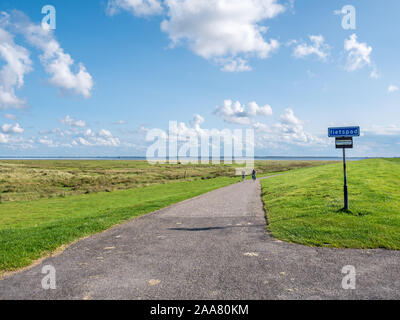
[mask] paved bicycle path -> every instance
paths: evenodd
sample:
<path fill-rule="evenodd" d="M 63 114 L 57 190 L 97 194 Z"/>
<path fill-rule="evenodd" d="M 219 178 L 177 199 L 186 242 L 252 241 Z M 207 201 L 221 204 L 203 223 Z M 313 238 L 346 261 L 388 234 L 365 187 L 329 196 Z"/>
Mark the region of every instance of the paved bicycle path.
<path fill-rule="evenodd" d="M 247 181 L 226 187 L 133 220 L 75 243 L 58 256 L 49 258 L 30 269 L 0 280 L 0 299 L 258 299 L 400 299 L 400 252 L 381 250 L 342 250 L 322 248 L 311 248 L 277 241 L 267 233 L 265 216 L 261 199 L 260 182 Z M 356 290 L 343 290 L 342 285 L 342 267 L 352 264 L 357 270 Z M 52 265 L 56 269 L 56 290 L 43 290 L 41 283 L 44 276 L 41 272 L 44 265 Z"/>

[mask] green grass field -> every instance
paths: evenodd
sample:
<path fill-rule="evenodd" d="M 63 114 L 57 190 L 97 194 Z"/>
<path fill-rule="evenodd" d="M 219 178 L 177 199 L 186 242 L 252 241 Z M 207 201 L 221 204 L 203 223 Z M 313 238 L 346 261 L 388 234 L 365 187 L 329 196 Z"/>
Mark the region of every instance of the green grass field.
<path fill-rule="evenodd" d="M 235 173 L 235 166 L 227 164 L 218 165 L 172 164 L 149 165 L 146 161 L 110 160 L 26 160 L 1 160 L 0 165 L 0 202 L 37 200 L 42 198 L 63 197 L 79 194 L 87 194 L 105 191 L 110 192 L 117 190 L 124 190 L 159 184 L 184 181 L 195 181 L 201 179 L 210 179 L 220 177 L 232 177 Z M 256 161 L 256 170 L 261 174 L 265 174 L 324 164 L 329 162 L 307 161 Z"/>
<path fill-rule="evenodd" d="M 390 159 L 385 159 L 388 161 L 390 161 L 400 163 L 400 158 L 394 158 Z"/>
<path fill-rule="evenodd" d="M 268 229 L 274 238 L 290 242 L 313 246 L 319 246 L 353 248 L 373 248 L 400 249 L 400 159 L 373 159 L 348 163 L 348 177 L 350 208 L 351 212 L 347 213 L 340 211 L 343 207 L 343 169 L 342 164 L 332 164 L 315 168 L 307 168 L 285 175 L 262 181 L 263 195 L 268 222 Z"/>
<path fill-rule="evenodd" d="M 11 202 L 0 204 L 0 271 L 12 270 L 29 265 L 33 261 L 55 250 L 62 245 L 70 243 L 82 237 L 105 230 L 114 225 L 127 220 L 168 206 L 173 204 L 239 181 L 239 178 L 222 178 L 159 185 L 126 190 L 117 191 L 110 193 L 101 193 L 71 196 L 67 198 L 44 199 L 25 202 Z"/>

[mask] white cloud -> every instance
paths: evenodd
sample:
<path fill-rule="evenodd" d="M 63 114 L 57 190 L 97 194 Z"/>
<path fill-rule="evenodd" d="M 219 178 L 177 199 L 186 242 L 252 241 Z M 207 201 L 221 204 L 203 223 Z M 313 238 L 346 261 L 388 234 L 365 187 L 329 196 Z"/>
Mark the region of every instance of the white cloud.
<path fill-rule="evenodd" d="M 97 134 L 96 134 L 90 130 L 90 129 L 85 132 L 85 138 L 83 137 L 79 137 L 72 142 L 73 145 L 94 146 L 117 147 L 121 145 L 119 138 L 114 137 L 110 131 L 105 129 L 100 130 Z"/>
<path fill-rule="evenodd" d="M 245 60 L 240 58 L 228 58 L 226 59 L 219 59 L 218 62 L 223 66 L 221 70 L 227 72 L 239 72 L 250 71 L 253 69 L 248 65 L 248 61 Z"/>
<path fill-rule="evenodd" d="M 76 121 L 74 124 L 74 126 L 79 127 L 85 127 L 86 125 L 86 123 L 84 121 L 80 120 Z"/>
<path fill-rule="evenodd" d="M 94 135 L 93 131 L 89 128 L 90 129 L 87 129 L 84 134 L 84 135 L 89 137 Z"/>
<path fill-rule="evenodd" d="M 294 57 L 298 58 L 302 58 L 306 57 L 310 55 L 315 55 L 321 60 L 325 62 L 330 53 L 330 46 L 325 43 L 325 38 L 321 35 L 311 35 L 309 37 L 311 44 L 301 43 L 297 45 L 294 49 L 293 53 Z M 291 43 L 297 43 L 297 41 L 295 41 Z"/>
<path fill-rule="evenodd" d="M 176 126 L 170 126 L 169 131 L 170 134 L 169 139 L 176 140 L 179 144 L 186 143 L 190 143 L 191 147 L 200 147 L 200 142 L 198 138 L 206 138 L 208 146 L 212 146 L 214 141 L 212 140 L 214 139 L 208 140 L 211 137 L 219 137 L 223 139 L 228 136 L 234 139 L 239 139 L 234 135 L 231 137 L 230 133 L 225 130 L 213 129 L 204 129 L 200 126 L 206 121 L 201 115 L 195 114 L 193 120 L 188 123 L 180 122 L 176 123 Z M 167 135 L 163 138 L 167 139 Z"/>
<path fill-rule="evenodd" d="M 166 0 L 162 1 L 158 0 L 108 0 L 107 12 L 112 16 L 122 10 L 128 11 L 137 16 L 146 16 L 164 13 L 167 17 L 161 22 L 161 29 L 170 37 L 172 47 L 184 43 L 196 54 L 221 66 L 221 71 L 232 72 L 251 71 L 248 60 L 253 57 L 264 59 L 268 57 L 280 47 L 279 42 L 274 39 L 266 40 L 264 34 L 269 30 L 264 24 L 265 20 L 272 19 L 287 9 L 276 0 Z"/>
<path fill-rule="evenodd" d="M 222 71 L 250 71 L 247 61 L 252 55 L 262 59 L 268 57 L 279 48 L 279 42 L 273 39 L 268 41 L 263 36 L 269 29 L 262 24 L 266 19 L 274 18 L 286 9 L 275 0 L 205 0 L 201 1 L 195 0 L 166 0 L 165 4 L 168 9 L 168 18 L 163 21 L 161 26 L 162 30 L 168 34 L 173 46 L 183 42 L 187 43 L 191 50 L 196 54 L 206 59 L 212 59 L 222 65 Z"/>
<path fill-rule="evenodd" d="M 352 34 L 349 39 L 346 39 L 344 47 L 346 52 L 348 53 L 347 60 L 346 69 L 351 72 L 362 68 L 366 66 L 372 66 L 371 57 L 370 58 L 373 48 L 365 43 L 358 42 L 356 34 Z M 372 78 L 375 73 L 376 75 L 376 70 L 374 69 L 371 74 Z"/>
<path fill-rule="evenodd" d="M 399 91 L 399 87 L 395 85 L 390 85 L 388 88 L 388 92 L 391 93 L 395 93 L 393 92 Z"/>
<path fill-rule="evenodd" d="M 65 130 L 59 129 L 59 128 L 41 131 L 39 134 L 44 135 L 39 143 L 53 147 L 68 147 L 68 148 L 81 146 L 88 147 L 116 147 L 121 146 L 121 142 L 119 138 L 115 137 L 110 130 L 102 129 L 97 132 L 90 128 L 86 128 L 86 123 L 81 120 L 77 120 L 69 116 L 67 116 L 59 121 L 72 128 Z M 51 135 L 51 138 L 47 137 Z"/>
<path fill-rule="evenodd" d="M 0 144 L 2 144 L 6 147 L 13 150 L 22 149 L 30 149 L 34 148 L 34 140 L 32 139 L 26 139 L 18 135 L 13 135 L 14 132 L 10 132 L 10 134 L 4 134 L 0 132 Z"/>
<path fill-rule="evenodd" d="M 373 126 L 367 129 L 363 129 L 366 134 L 367 135 L 386 136 L 400 136 L 400 127 L 396 125 L 392 125 L 384 126 L 373 125 Z"/>
<path fill-rule="evenodd" d="M 191 121 L 191 125 L 196 129 L 200 128 L 200 125 L 204 123 L 205 121 L 205 119 L 201 116 L 197 114 L 195 114 L 193 120 Z"/>
<path fill-rule="evenodd" d="M 327 141 L 305 131 L 304 126 L 304 122 L 295 116 L 294 111 L 288 107 L 280 117 L 280 121 L 271 126 L 259 123 L 255 124 L 254 128 L 260 133 L 259 138 L 259 144 L 263 143 L 270 146 L 271 144 L 282 142 L 287 144 L 291 144 L 303 146 L 311 146 L 315 145 L 322 146 L 327 146 Z"/>
<path fill-rule="evenodd" d="M 378 79 L 380 76 L 380 74 L 379 74 L 377 69 L 376 66 L 373 66 L 373 69 L 370 74 L 370 78 L 374 79 Z"/>
<path fill-rule="evenodd" d="M 231 100 L 225 100 L 222 106 L 217 107 L 215 114 L 223 118 L 225 122 L 239 124 L 249 124 L 252 122 L 251 118 L 263 116 L 269 116 L 273 113 L 272 109 L 270 105 L 260 106 L 255 102 L 251 102 L 247 105 L 243 105 L 238 101 L 234 102 Z"/>
<path fill-rule="evenodd" d="M 112 135 L 110 131 L 105 129 L 102 129 L 101 131 L 100 129 L 99 136 L 102 137 L 108 138 L 113 136 Z"/>
<path fill-rule="evenodd" d="M 79 127 L 81 128 L 86 126 L 86 125 L 85 121 L 81 120 L 77 120 L 73 118 L 68 115 L 66 117 L 60 120 L 63 124 L 73 127 Z"/>
<path fill-rule="evenodd" d="M 64 136 L 65 134 L 65 132 L 59 128 L 55 128 L 57 129 L 45 130 L 43 130 L 39 131 L 39 134 L 42 135 L 57 134 L 61 136 Z"/>
<path fill-rule="evenodd" d="M 137 16 L 147 16 L 159 14 L 163 11 L 163 9 L 160 1 L 156 0 L 109 0 L 107 8 L 107 13 L 111 15 L 116 15 L 119 11 L 124 10 L 128 11 Z"/>
<path fill-rule="evenodd" d="M 19 11 L 14 11 L 11 16 L 4 12 L 0 24 L 15 32 L 24 36 L 28 43 L 42 51 L 43 53 L 40 57 L 41 62 L 47 72 L 50 76 L 49 82 L 53 85 L 59 88 L 64 92 L 70 92 L 81 95 L 86 98 L 90 98 L 93 85 L 93 81 L 92 77 L 87 71 L 83 64 L 79 63 L 77 67 L 77 72 L 72 71 L 72 68 L 75 68 L 74 61 L 70 55 L 64 51 L 55 37 L 52 31 L 47 27 L 46 29 L 47 24 L 42 25 L 32 23 L 26 15 Z"/>
<path fill-rule="evenodd" d="M 4 134 L 0 133 L 0 143 L 3 144 L 7 144 L 9 141 L 9 136 Z"/>
<path fill-rule="evenodd" d="M 97 132 L 89 128 L 84 128 L 83 121 L 76 120 L 68 116 L 60 121 L 67 125 L 74 128 L 70 130 L 62 130 L 58 128 L 56 129 L 41 131 L 39 134 L 46 135 L 37 140 L 40 143 L 52 147 L 71 147 L 75 146 L 94 147 L 117 147 L 121 145 L 119 138 L 115 137 L 108 129 L 102 129 Z M 47 135 L 51 135 L 51 139 Z"/>
<path fill-rule="evenodd" d="M 107 137 L 103 138 L 97 138 L 95 144 L 97 146 L 113 147 L 117 147 L 120 146 L 120 142 L 119 138 L 113 137 Z"/>
<path fill-rule="evenodd" d="M 302 122 L 294 115 L 294 111 L 292 109 L 288 108 L 289 109 L 286 109 L 284 114 L 281 115 L 280 119 L 282 124 L 292 126 L 290 125 L 297 126 L 302 124 Z"/>
<path fill-rule="evenodd" d="M 77 138 L 77 140 L 74 140 L 73 143 L 74 144 L 78 143 L 84 146 L 91 146 L 91 145 L 87 140 L 82 137 L 78 137 L 80 138 Z"/>
<path fill-rule="evenodd" d="M 38 141 L 39 143 L 47 146 L 48 147 L 58 147 L 59 145 L 59 144 L 54 142 L 53 140 L 48 138 L 49 137 L 45 137 L 43 138 L 39 138 Z"/>
<path fill-rule="evenodd" d="M 4 133 L 9 133 L 20 134 L 24 132 L 24 129 L 19 125 L 21 124 L 17 123 L 15 124 L 3 124 L 1 127 L 1 131 Z"/>
<path fill-rule="evenodd" d="M 24 78 L 26 74 L 32 71 L 32 63 L 30 59 L 28 50 L 14 43 L 13 37 L 11 34 L 0 27 L 0 59 L 4 60 L 5 63 L 0 71 L 0 109 L 13 108 L 20 108 L 26 105 L 26 101 L 21 99 L 16 96 L 15 89 L 18 89 L 22 87 L 24 83 Z"/>

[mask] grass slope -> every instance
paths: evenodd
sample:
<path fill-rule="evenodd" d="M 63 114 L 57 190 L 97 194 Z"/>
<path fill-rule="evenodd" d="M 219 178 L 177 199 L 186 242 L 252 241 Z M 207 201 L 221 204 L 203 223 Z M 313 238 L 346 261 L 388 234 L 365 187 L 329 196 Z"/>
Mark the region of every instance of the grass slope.
<path fill-rule="evenodd" d="M 342 164 L 335 164 L 312 168 L 308 168 L 285 175 L 262 181 L 263 196 L 269 224 L 268 229 L 275 238 L 286 241 L 305 245 L 353 248 L 373 248 L 400 249 L 400 163 L 396 161 L 390 161 L 382 159 L 374 159 L 348 163 L 348 178 L 350 207 L 351 213 L 342 212 L 343 204 L 343 171 Z"/>
<path fill-rule="evenodd" d="M 12 270 L 29 265 L 33 261 L 53 251 L 62 245 L 70 243 L 82 237 L 105 230 L 112 226 L 128 219 L 142 215 L 219 188 L 237 182 L 239 178 L 217 178 L 215 179 L 164 184 L 108 193 L 100 193 L 74 196 L 63 198 L 44 199 L 27 202 L 10 202 L 0 204 L 0 271 Z"/>

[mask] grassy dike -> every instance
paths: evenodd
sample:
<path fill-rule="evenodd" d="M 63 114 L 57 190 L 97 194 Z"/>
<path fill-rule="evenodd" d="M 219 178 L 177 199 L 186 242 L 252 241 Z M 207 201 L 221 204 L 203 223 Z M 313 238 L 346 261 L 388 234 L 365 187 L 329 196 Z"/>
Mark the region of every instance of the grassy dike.
<path fill-rule="evenodd" d="M 0 160 L 0 202 L 27 201 L 32 201 L 45 198 L 62 197 L 100 192 L 112 192 L 118 190 L 124 190 L 172 182 L 191 181 L 202 179 L 212 179 L 220 177 L 231 177 L 235 175 L 235 164 L 190 164 L 186 163 L 178 164 L 150 164 L 146 161 L 118 160 Z M 330 162 L 324 161 L 269 161 L 259 160 L 255 162 L 256 169 L 259 174 L 291 170 L 305 167 L 322 165 Z"/>
<path fill-rule="evenodd" d="M 400 162 L 381 159 L 375 159 L 348 163 L 348 181 L 349 189 L 350 213 L 343 212 L 343 171 L 342 164 L 333 164 L 319 167 L 302 169 L 289 174 L 262 181 L 263 197 L 269 225 L 268 229 L 272 236 L 278 239 L 290 242 L 312 246 L 346 248 L 373 248 L 400 249 Z"/>
<path fill-rule="evenodd" d="M 9 271 L 29 265 L 35 260 L 55 250 L 62 245 L 70 243 L 85 236 L 106 230 L 114 225 L 127 220 L 168 206 L 173 204 L 237 182 L 239 178 L 232 178 L 224 177 L 214 179 L 164 184 L 127 190 L 74 196 L 63 198 L 55 198 L 24 202 L 12 202 L 0 204 L 0 272 Z"/>

